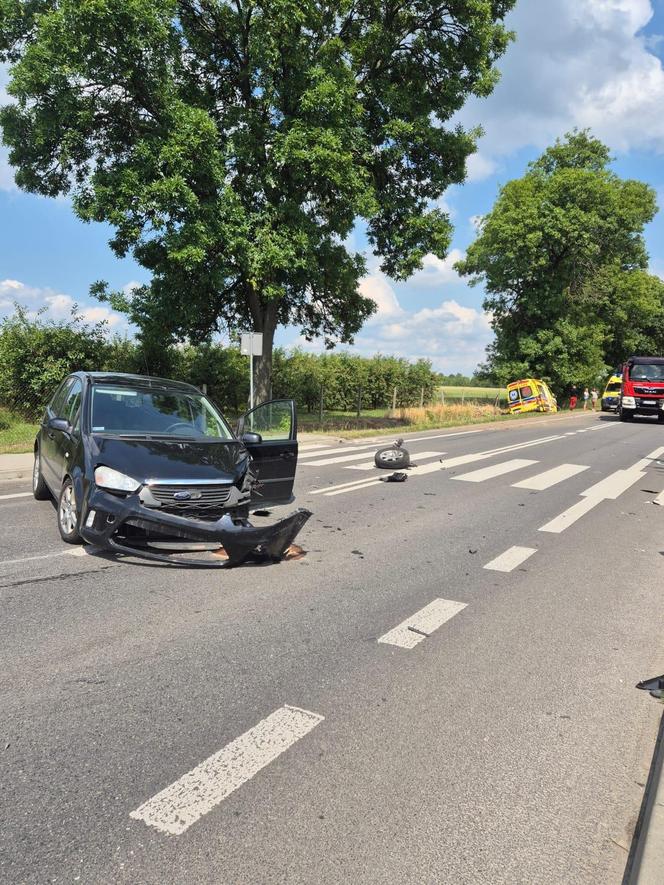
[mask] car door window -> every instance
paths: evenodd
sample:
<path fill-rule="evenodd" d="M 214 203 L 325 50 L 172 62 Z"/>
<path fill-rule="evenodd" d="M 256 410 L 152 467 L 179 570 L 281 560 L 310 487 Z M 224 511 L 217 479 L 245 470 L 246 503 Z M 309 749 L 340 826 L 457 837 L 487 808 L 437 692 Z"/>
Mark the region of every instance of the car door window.
<path fill-rule="evenodd" d="M 64 404 L 62 417 L 66 419 L 73 428 L 79 426 L 81 400 L 82 396 L 82 382 L 78 379 L 74 379 L 68 390 Z"/>
<path fill-rule="evenodd" d="M 274 400 L 256 407 L 245 416 L 243 421 L 242 432 L 247 431 L 260 434 L 264 440 L 277 441 L 287 441 L 295 438 L 295 426 L 293 402 L 289 400 Z"/>
<path fill-rule="evenodd" d="M 53 398 L 48 408 L 51 416 L 57 418 L 61 418 L 65 417 L 64 412 L 65 403 L 68 397 L 68 394 L 73 384 L 75 379 L 67 379 L 60 387 Z"/>

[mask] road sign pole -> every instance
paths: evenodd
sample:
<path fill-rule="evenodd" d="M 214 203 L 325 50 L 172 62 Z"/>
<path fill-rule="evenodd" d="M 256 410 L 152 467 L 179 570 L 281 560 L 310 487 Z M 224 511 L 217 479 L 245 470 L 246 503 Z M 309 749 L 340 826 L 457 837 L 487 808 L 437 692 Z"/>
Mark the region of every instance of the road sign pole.
<path fill-rule="evenodd" d="M 250 410 L 252 410 L 254 406 L 254 375 L 253 354 L 253 350 L 254 338 L 252 333 L 249 338 L 250 344 L 249 352 L 250 366 Z"/>

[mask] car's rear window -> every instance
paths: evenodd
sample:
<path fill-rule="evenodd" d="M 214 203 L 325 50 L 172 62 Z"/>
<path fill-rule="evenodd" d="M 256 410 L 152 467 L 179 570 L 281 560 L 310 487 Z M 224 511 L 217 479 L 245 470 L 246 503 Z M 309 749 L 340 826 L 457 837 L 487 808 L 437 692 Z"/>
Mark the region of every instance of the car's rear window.
<path fill-rule="evenodd" d="M 206 398 L 198 394 L 175 390 L 163 390 L 95 385 L 92 394 L 92 432 L 116 435 L 142 435 L 205 439 L 210 438 L 227 440 L 232 438 L 232 434 L 224 419 Z"/>
<path fill-rule="evenodd" d="M 520 388 L 520 394 L 522 399 L 530 398 L 533 394 L 532 388 L 527 385 Z"/>

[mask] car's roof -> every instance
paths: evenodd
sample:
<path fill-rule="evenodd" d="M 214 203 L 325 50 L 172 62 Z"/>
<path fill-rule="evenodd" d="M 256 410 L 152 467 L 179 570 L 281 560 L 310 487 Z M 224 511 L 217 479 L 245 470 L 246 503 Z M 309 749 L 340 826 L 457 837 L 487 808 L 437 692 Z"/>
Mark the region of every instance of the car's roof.
<path fill-rule="evenodd" d="M 116 385 L 121 385 L 133 387 L 168 389 L 200 393 L 196 387 L 187 383 L 158 377 L 123 373 L 89 372 L 78 372 L 74 374 L 90 379 L 93 384 Z"/>
<path fill-rule="evenodd" d="M 631 356 L 627 362 L 633 365 L 641 365 L 645 364 L 650 365 L 664 365 L 664 358 L 659 357 Z"/>

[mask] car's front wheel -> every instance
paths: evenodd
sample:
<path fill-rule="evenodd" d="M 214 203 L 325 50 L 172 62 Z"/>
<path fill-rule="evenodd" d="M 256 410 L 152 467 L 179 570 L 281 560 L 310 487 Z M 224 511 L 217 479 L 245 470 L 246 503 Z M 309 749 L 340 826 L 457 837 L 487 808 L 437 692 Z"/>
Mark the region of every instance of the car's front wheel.
<path fill-rule="evenodd" d="M 32 480 L 32 489 L 35 500 L 47 500 L 50 496 L 49 490 L 43 478 L 41 470 L 41 458 L 39 448 L 35 448 Z"/>
<path fill-rule="evenodd" d="M 63 483 L 58 502 L 58 526 L 61 537 L 66 543 L 75 544 L 81 544 L 83 540 L 80 535 L 79 530 L 79 514 L 73 484 L 71 478 L 67 477 Z"/>

